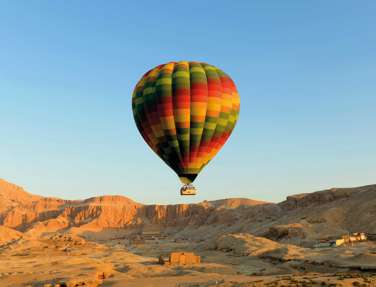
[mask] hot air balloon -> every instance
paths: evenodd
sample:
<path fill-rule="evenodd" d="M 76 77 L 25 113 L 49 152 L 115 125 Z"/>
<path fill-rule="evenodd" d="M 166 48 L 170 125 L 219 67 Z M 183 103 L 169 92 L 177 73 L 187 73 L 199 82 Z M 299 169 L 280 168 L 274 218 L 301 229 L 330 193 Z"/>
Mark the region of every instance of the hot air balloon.
<path fill-rule="evenodd" d="M 200 172 L 217 153 L 226 142 L 234 128 L 237 121 L 240 107 L 240 98 L 233 80 L 220 69 L 207 63 L 197 62 L 179 61 L 160 65 L 146 72 L 135 87 L 132 98 L 132 106 L 134 118 L 138 129 L 145 141 L 162 160 L 175 171 L 184 185 L 181 189 L 181 195 L 195 195 L 196 191 L 192 183 Z"/>

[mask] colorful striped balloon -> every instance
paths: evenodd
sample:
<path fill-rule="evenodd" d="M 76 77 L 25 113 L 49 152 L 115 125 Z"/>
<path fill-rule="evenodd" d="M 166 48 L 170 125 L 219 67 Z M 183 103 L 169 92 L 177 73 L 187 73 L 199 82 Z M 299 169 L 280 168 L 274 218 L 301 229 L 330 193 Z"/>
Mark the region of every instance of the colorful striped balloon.
<path fill-rule="evenodd" d="M 184 184 L 193 182 L 201 170 L 217 153 L 229 137 L 237 121 L 240 107 L 240 98 L 235 85 L 231 78 L 221 70 L 209 64 L 198 62 L 179 61 L 181 62 L 172 62 L 158 66 L 146 73 L 137 84 L 134 90 L 132 100 L 133 115 L 138 129 L 146 142 L 177 174 Z"/>

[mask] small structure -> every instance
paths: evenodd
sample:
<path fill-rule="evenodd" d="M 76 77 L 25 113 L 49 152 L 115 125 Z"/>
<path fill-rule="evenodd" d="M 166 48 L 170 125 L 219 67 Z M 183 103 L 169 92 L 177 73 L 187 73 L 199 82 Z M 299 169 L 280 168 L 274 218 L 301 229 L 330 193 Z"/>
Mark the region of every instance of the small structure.
<path fill-rule="evenodd" d="M 336 241 L 336 245 L 339 246 L 343 244 L 351 244 L 355 242 L 366 241 L 367 241 L 367 235 L 364 233 L 351 233 L 353 234 L 343 235 L 341 239 L 337 239 Z"/>
<path fill-rule="evenodd" d="M 367 240 L 367 235 L 364 233 L 351 233 L 353 234 L 348 234 L 344 235 L 340 238 L 336 239 L 332 239 L 322 240 L 318 243 L 313 246 L 316 248 L 322 248 L 337 247 L 346 244 L 352 244 L 356 242 L 368 241 Z"/>
<path fill-rule="evenodd" d="M 160 256 L 158 260 L 160 264 L 171 265 L 183 265 L 200 264 L 201 260 L 200 256 L 193 254 L 195 253 L 189 252 L 172 252 L 169 256 L 169 257 L 168 261 L 164 260 L 162 256 Z"/>

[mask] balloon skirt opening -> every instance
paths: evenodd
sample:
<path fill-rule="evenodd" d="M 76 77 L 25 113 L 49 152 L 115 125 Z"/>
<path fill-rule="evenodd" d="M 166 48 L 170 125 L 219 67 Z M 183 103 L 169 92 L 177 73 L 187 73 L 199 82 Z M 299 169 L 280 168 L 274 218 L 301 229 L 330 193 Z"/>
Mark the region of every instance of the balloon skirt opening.
<path fill-rule="evenodd" d="M 180 175 L 179 176 L 179 177 L 182 183 L 185 184 L 189 184 L 193 182 L 197 176 L 197 174 L 182 174 Z"/>

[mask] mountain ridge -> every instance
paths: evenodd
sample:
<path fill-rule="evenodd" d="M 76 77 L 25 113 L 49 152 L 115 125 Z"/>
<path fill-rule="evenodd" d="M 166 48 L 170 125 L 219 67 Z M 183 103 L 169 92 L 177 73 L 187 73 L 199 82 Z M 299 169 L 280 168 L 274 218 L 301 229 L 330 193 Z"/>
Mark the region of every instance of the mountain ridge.
<path fill-rule="evenodd" d="M 110 229 L 122 234 L 139 233 L 149 229 L 167 233 L 177 238 L 182 238 L 200 241 L 211 237 L 215 238 L 224 234 L 245 232 L 279 241 L 295 241 L 300 244 L 309 244 L 321 237 L 329 237 L 352 231 L 364 231 L 376 233 L 376 222 L 371 220 L 376 217 L 376 185 L 370 185 L 352 188 L 333 188 L 310 193 L 291 195 L 279 203 L 264 202 L 245 198 L 232 198 L 189 204 L 159 205 L 138 203 L 127 197 L 119 195 L 99 196 L 81 200 L 67 200 L 50 197 L 44 197 L 28 193 L 24 188 L 0 179 L 0 226 L 14 230 L 15 236 L 19 236 L 19 232 L 30 235 L 38 236 L 47 232 L 65 232 L 70 231 L 82 235 L 111 234 Z"/>

